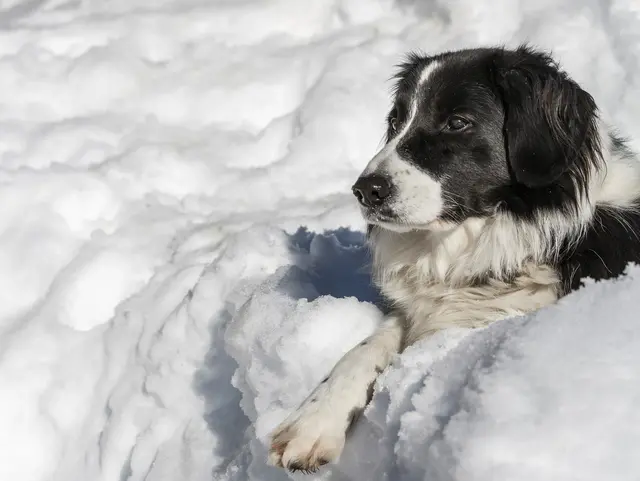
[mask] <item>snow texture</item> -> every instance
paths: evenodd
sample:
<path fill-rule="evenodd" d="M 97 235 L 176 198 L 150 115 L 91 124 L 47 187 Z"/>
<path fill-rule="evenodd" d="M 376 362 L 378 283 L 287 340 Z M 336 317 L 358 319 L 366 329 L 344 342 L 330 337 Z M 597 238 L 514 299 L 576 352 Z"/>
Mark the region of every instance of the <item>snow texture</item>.
<path fill-rule="evenodd" d="M 373 331 L 382 318 L 368 275 L 361 220 L 349 187 L 382 140 L 392 68 L 410 48 L 431 52 L 483 44 L 530 42 L 551 50 L 625 134 L 640 140 L 640 4 L 635 0 L 538 0 L 534 2 L 503 0 L 7 0 L 0 3 L 0 475 L 2 481 L 285 481 L 291 475 L 266 465 L 266 437 L 349 348 Z M 353 481 L 640 480 L 640 378 L 639 267 L 620 280 L 590 285 L 554 306 L 528 317 L 506 320 L 481 331 L 446 331 L 409 349 L 382 375 L 372 403 L 352 435 L 338 464 L 302 479 Z"/>

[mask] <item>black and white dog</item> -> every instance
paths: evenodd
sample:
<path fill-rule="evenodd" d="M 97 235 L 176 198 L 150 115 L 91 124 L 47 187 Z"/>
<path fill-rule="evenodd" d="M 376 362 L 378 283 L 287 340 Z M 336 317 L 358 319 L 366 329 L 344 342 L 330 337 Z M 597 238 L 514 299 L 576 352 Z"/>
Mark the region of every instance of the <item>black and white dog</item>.
<path fill-rule="evenodd" d="M 580 286 L 582 278 L 604 279 L 620 275 L 630 261 L 640 261 L 640 164 L 621 139 L 602 123 L 594 99 L 565 74 L 548 55 L 523 46 L 515 50 L 497 48 L 464 50 L 432 56 L 411 55 L 399 69 L 393 107 L 388 115 L 387 144 L 369 163 L 353 188 L 369 227 L 368 236 L 373 254 L 375 280 L 393 308 L 389 316 L 374 334 L 347 353 L 308 398 L 272 433 L 270 462 L 292 470 L 312 471 L 340 456 L 350 424 L 368 403 L 376 377 L 405 347 L 441 329 L 453 326 L 474 328 L 543 307 Z"/>

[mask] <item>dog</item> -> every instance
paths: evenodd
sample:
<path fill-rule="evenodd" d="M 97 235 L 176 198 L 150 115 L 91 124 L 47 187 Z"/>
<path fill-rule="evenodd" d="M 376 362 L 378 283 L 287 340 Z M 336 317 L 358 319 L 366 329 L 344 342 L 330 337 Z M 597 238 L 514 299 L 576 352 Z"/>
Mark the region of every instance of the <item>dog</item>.
<path fill-rule="evenodd" d="M 415 342 L 448 327 L 478 328 L 508 317 L 526 314 L 548 305 L 581 286 L 583 278 L 599 280 L 620 276 L 630 262 L 640 262 L 640 164 L 623 139 L 602 121 L 595 100 L 563 71 L 548 53 L 524 45 L 517 48 L 479 48 L 447 52 L 432 56 L 410 54 L 398 69 L 392 107 L 387 118 L 386 144 L 371 160 L 352 188 L 368 226 L 366 235 L 372 251 L 373 276 L 391 310 L 375 333 L 348 352 L 302 404 L 272 433 L 269 460 L 274 465 L 294 471 L 312 472 L 340 456 L 349 428 L 371 399 L 375 380 L 397 354 Z"/>

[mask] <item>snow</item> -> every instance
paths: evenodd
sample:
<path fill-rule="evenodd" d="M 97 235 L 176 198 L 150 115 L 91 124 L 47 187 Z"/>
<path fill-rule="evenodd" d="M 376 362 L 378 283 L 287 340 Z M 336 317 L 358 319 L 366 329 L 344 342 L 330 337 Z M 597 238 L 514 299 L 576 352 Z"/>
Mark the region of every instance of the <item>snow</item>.
<path fill-rule="evenodd" d="M 599 1 L 357 0 L 113 0 L 109 1 L 15 0 L 0 4 L 0 427 L 0 479 L 27 481 L 287 480 L 288 473 L 266 465 L 266 436 L 301 401 L 341 355 L 373 330 L 382 317 L 369 283 L 362 221 L 348 188 L 380 144 L 393 66 L 408 49 L 432 51 L 489 43 L 531 41 L 551 50 L 594 97 L 611 120 L 640 147 L 640 8 L 634 0 Z M 339 463 L 305 479 L 350 480 L 636 480 L 640 467 L 636 454 L 640 441 L 638 363 L 637 295 L 640 290 L 640 268 L 632 268 L 622 281 L 592 284 L 554 306 L 526 318 L 506 320 L 482 331 L 445 331 L 402 354 L 379 381 L 374 400 L 355 430 Z"/>

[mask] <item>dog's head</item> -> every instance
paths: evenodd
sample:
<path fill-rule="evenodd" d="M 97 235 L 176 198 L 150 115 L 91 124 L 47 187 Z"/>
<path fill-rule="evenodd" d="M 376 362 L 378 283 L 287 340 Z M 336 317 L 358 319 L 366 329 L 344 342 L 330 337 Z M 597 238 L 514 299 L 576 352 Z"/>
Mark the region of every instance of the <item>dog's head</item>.
<path fill-rule="evenodd" d="M 574 200 L 589 169 L 584 164 L 594 155 L 584 150 L 597 150 L 596 107 L 593 98 L 561 71 L 549 56 L 526 47 L 515 50 L 497 49 L 478 49 L 450 52 L 431 57 L 412 55 L 400 66 L 392 109 L 388 115 L 387 144 L 370 162 L 353 187 L 367 221 L 391 230 L 442 229 L 475 216 L 492 216 L 502 208 L 525 214 Z"/>

